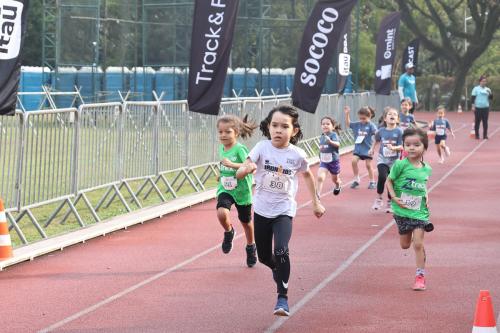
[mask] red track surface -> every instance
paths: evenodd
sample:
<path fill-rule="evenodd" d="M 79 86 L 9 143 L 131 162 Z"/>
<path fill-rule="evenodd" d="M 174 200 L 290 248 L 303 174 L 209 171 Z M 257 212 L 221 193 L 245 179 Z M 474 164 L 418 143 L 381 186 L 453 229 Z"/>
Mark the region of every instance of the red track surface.
<path fill-rule="evenodd" d="M 304 185 L 297 198 L 301 207 L 295 220 L 291 245 L 292 274 L 290 284 L 291 317 L 285 321 L 272 316 L 276 295 L 270 271 L 260 264 L 249 270 L 244 263 L 244 245 L 241 226 L 235 225 L 240 234 L 230 255 L 223 255 L 219 248 L 222 231 L 216 220 L 214 202 L 205 203 L 144 225 L 115 233 L 8 269 L 0 274 L 2 332 L 33 332 L 49 327 L 58 332 L 259 332 L 270 328 L 286 332 L 471 332 L 476 297 L 480 289 L 490 289 L 496 310 L 500 310 L 500 186 L 498 181 L 500 133 L 500 114 L 490 114 L 490 139 L 471 153 L 482 141 L 469 140 L 471 114 L 448 114 L 454 128 L 465 125 L 450 142 L 453 156 L 443 165 L 438 164 L 433 143 L 426 156 L 434 171 L 429 185 L 435 187 L 430 195 L 432 220 L 437 230 L 426 235 L 428 291 L 422 292 L 411 291 L 415 267 L 413 250 L 401 250 L 396 229 L 389 214 L 370 210 L 376 192 L 365 189 L 368 181 L 364 178 L 360 189 L 352 190 L 346 187 L 339 197 L 325 195 L 322 201 L 327 208 L 327 214 L 320 220 L 313 218 Z M 345 183 L 351 180 L 350 156 L 342 157 L 342 177 Z M 418 119 L 432 120 L 432 114 L 419 114 Z M 325 191 L 332 186 L 327 182 Z"/>

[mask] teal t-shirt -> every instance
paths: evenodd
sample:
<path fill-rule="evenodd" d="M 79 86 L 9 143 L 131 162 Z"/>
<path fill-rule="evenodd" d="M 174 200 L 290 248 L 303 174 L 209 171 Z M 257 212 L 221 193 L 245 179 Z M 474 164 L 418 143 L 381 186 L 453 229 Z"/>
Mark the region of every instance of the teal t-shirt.
<path fill-rule="evenodd" d="M 403 88 L 403 91 L 404 97 L 409 97 L 412 101 L 413 102 L 417 102 L 416 91 L 416 81 L 415 76 L 410 74 L 405 73 L 400 76 L 398 83 L 398 86 Z"/>
<path fill-rule="evenodd" d="M 489 106 L 489 98 L 491 94 L 491 90 L 487 87 L 482 87 L 479 85 L 475 87 L 474 87 L 472 91 L 472 96 L 475 96 L 475 100 L 474 103 L 475 107 L 482 108 L 488 108 Z"/>
<path fill-rule="evenodd" d="M 239 180 L 236 179 L 236 169 L 226 167 L 221 164 L 220 167 L 220 177 L 217 192 L 217 196 L 224 192 L 230 194 L 238 205 L 250 205 L 252 202 L 252 190 L 253 176 L 250 174 L 244 178 Z M 234 163 L 243 163 L 247 158 L 249 151 L 247 147 L 240 143 L 236 143 L 232 148 L 227 151 L 224 151 L 224 146 L 220 144 L 219 153 L 220 160 L 226 158 Z"/>
<path fill-rule="evenodd" d="M 427 207 L 426 197 L 427 193 L 427 183 L 429 178 L 432 173 L 432 168 L 427 164 L 422 162 L 420 169 L 412 165 L 406 157 L 405 159 L 396 161 L 390 171 L 389 178 L 393 181 L 393 185 L 396 196 L 400 198 L 407 206 L 407 208 L 403 208 L 394 202 L 392 202 L 392 207 L 394 215 L 425 221 L 429 221 L 429 211 Z"/>

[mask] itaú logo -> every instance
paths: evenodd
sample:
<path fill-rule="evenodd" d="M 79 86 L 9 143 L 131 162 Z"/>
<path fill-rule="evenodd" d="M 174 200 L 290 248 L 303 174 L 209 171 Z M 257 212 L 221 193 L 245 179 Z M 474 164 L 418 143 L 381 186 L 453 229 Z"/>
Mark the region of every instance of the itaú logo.
<path fill-rule="evenodd" d="M 324 57 L 325 51 L 329 41 L 327 34 L 331 33 L 334 28 L 333 22 L 337 21 L 339 15 L 337 10 L 333 8 L 327 8 L 323 10 L 321 18 L 317 24 L 317 32 L 312 37 L 312 44 L 309 48 L 309 58 L 304 63 L 304 67 L 305 71 L 301 73 L 300 78 L 302 84 L 306 84 L 312 87 L 316 84 L 317 80 L 316 74 L 319 72 L 321 66 L 319 61 Z"/>
<path fill-rule="evenodd" d="M 0 60 L 7 60 L 16 58 L 19 54 L 21 41 L 21 18 L 24 4 L 20 2 L 11 0 L 2 0 L 0 4 Z"/>

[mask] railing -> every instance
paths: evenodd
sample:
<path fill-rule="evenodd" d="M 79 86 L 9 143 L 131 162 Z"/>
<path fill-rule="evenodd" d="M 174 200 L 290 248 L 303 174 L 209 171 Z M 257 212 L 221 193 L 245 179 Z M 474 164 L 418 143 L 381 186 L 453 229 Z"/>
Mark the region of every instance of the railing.
<path fill-rule="evenodd" d="M 187 193 L 200 192 L 216 185 L 215 176 L 218 170 L 216 117 L 189 112 L 186 101 L 161 102 L 138 102 L 83 104 L 78 108 L 59 109 L 16 113 L 15 117 L 0 117 L 0 163 L 2 170 L 0 177 L 0 195 L 4 199 L 15 245 L 25 244 L 101 221 L 111 216 L 172 199 Z M 316 114 L 302 112 L 299 119 L 305 138 L 300 144 L 310 156 L 317 155 L 320 119 L 327 114 L 344 124 L 343 106 L 350 105 L 353 119 L 362 105 L 374 105 L 379 116 L 386 105 L 398 106 L 398 95 L 382 96 L 368 93 L 345 95 L 322 95 Z M 221 114 L 246 115 L 259 123 L 277 103 L 290 103 L 290 96 L 275 96 L 270 98 L 226 99 L 221 106 Z M 243 142 L 250 148 L 263 138 L 256 132 L 254 136 Z M 342 131 L 341 136 L 343 146 L 353 144 L 349 131 Z"/>

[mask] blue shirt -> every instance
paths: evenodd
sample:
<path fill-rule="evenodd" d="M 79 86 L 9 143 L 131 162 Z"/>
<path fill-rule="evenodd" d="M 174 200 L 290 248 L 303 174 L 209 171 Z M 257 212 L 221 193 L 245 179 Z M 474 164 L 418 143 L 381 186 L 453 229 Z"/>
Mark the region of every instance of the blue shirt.
<path fill-rule="evenodd" d="M 417 102 L 416 89 L 416 80 L 414 75 L 409 75 L 405 73 L 400 76 L 398 83 L 398 87 L 402 87 L 403 89 L 403 93 L 405 98 L 408 97 L 415 103 Z"/>
<path fill-rule="evenodd" d="M 404 113 L 400 112 L 399 116 L 400 122 L 400 126 L 402 130 L 404 130 L 408 128 L 409 126 L 415 122 L 415 119 L 413 114 L 409 114 L 405 115 Z"/>
<path fill-rule="evenodd" d="M 389 129 L 385 127 L 378 130 L 375 136 L 375 140 L 381 143 L 380 146 L 377 158 L 377 164 L 384 164 L 390 166 L 399 158 L 399 151 L 394 151 L 385 147 L 389 144 L 396 146 L 402 145 L 402 139 L 403 131 L 401 128 L 397 127 L 393 129 Z"/>
<path fill-rule="evenodd" d="M 491 91 L 490 88 L 486 87 L 482 87 L 479 85 L 475 87 L 474 87 L 472 91 L 472 96 L 476 96 L 474 103 L 475 107 L 482 108 L 488 108 L 489 106 L 489 96 L 491 95 Z"/>
<path fill-rule="evenodd" d="M 339 142 L 339 138 L 336 132 L 332 132 L 327 135 L 321 135 L 320 140 L 320 160 L 325 163 L 328 163 L 332 161 L 336 161 L 339 160 L 339 148 L 331 145 L 327 142 L 326 137 L 328 136 L 331 140 L 335 142 Z"/>
<path fill-rule="evenodd" d="M 438 118 L 433 121 L 433 122 L 430 129 L 433 131 L 436 131 L 436 136 L 446 136 L 447 132 L 446 133 L 446 129 L 451 129 L 451 127 L 449 121 L 445 118 Z"/>
<path fill-rule="evenodd" d="M 362 156 L 369 156 L 368 152 L 371 148 L 373 141 L 373 137 L 377 130 L 376 126 L 370 121 L 364 124 L 360 122 L 351 122 L 349 127 L 352 129 L 355 140 L 354 154 Z"/>

